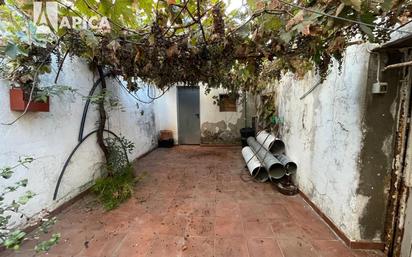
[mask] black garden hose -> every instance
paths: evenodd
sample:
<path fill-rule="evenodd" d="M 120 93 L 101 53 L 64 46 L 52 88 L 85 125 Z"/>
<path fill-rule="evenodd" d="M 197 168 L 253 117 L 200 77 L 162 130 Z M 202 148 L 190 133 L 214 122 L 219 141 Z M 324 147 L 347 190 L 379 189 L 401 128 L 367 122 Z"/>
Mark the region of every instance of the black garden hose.
<path fill-rule="evenodd" d="M 86 136 L 81 139 L 72 151 L 64 164 L 64 165 L 59 176 L 55 189 L 53 197 L 53 200 L 56 200 L 58 192 L 63 176 L 68 165 L 75 152 L 76 152 L 82 143 L 89 137 L 93 134 L 98 132 L 98 129 L 95 130 L 87 134 Z M 104 129 L 104 131 L 109 133 L 118 139 L 121 143 L 128 163 L 130 163 L 129 158 L 128 160 L 127 150 L 120 138 L 119 136 L 118 136 L 113 132 L 107 129 Z"/>

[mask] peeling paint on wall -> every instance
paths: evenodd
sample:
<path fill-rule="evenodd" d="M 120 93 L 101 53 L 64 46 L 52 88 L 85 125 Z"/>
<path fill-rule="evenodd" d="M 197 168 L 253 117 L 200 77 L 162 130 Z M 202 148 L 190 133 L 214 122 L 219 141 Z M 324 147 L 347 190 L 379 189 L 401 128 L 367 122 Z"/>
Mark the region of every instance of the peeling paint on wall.
<path fill-rule="evenodd" d="M 30 156 L 36 158 L 27 171 L 23 168 L 17 172 L 18 176 L 13 176 L 9 182 L 13 183 L 23 178 L 28 178 L 28 185 L 27 189 L 36 193 L 35 198 L 22 207 L 23 213 L 29 217 L 42 217 L 47 211 L 51 211 L 89 187 L 100 174 L 100 167 L 103 157 L 101 151 L 96 143 L 96 139 L 92 136 L 78 149 L 69 165 L 63 178 L 57 201 L 52 201 L 53 193 L 59 173 L 67 157 L 76 145 L 84 103 L 84 99 L 80 97 L 65 96 L 51 98 L 51 107 L 49 113 L 28 113 L 12 126 L 0 126 L 0 166 L 14 165 L 20 156 Z M 153 104 L 141 104 L 137 110 L 136 102 L 127 92 L 114 81 L 108 80 L 107 85 L 112 95 L 120 100 L 122 109 L 111 109 L 107 126 L 117 134 L 125 137 L 135 143 L 136 147 L 129 157 L 131 161 L 155 147 L 156 129 L 155 131 Z M 72 60 L 67 60 L 60 74 L 59 83 L 73 87 L 82 95 L 87 95 L 93 83 L 93 75 L 89 70 L 87 64 L 76 58 Z M 5 81 L 0 81 L 0 103 L 2 107 L 0 114 L 0 122 L 10 122 L 21 114 L 8 109 L 9 88 Z M 85 133 L 94 130 L 98 119 L 96 108 L 90 107 L 85 128 Z M 49 74 L 42 77 L 42 81 L 53 81 L 55 74 Z M 146 93 L 139 93 L 139 98 L 147 100 Z"/>
<path fill-rule="evenodd" d="M 241 136 L 240 135 L 240 130 L 243 126 L 241 123 L 241 119 L 238 119 L 238 121 L 236 124 L 230 123 L 227 124 L 224 120 L 214 123 L 206 122 L 201 125 L 201 144 L 239 144 Z"/>
<path fill-rule="evenodd" d="M 218 104 L 214 104 L 215 100 L 213 97 L 219 96 L 219 95 L 227 92 L 223 89 L 211 89 L 207 95 L 205 86 L 200 86 L 200 118 L 201 134 L 199 135 L 202 144 L 240 144 L 240 129 L 246 126 L 251 126 L 251 119 L 256 113 L 256 108 L 254 98 L 251 96 L 248 97 L 246 119 L 245 118 L 244 106 L 239 100 L 236 112 L 220 112 Z M 155 101 L 156 119 L 156 124 L 157 130 L 167 129 L 173 131 L 175 139 L 175 142 L 178 142 L 177 103 L 177 92 L 176 87 L 173 87 L 161 98 Z"/>
<path fill-rule="evenodd" d="M 295 180 L 299 187 L 317 206 L 327 216 L 352 240 L 362 240 L 359 222 L 369 197 L 359 196 L 356 191 L 359 180 L 359 171 L 358 162 L 361 151 L 363 134 L 361 125 L 364 114 L 363 104 L 365 100 L 369 54 L 367 50 L 368 45 L 350 46 L 345 54 L 341 73 L 338 69 L 338 65 L 334 65 L 326 80 L 304 99 L 299 99 L 320 80 L 316 75 L 308 73 L 303 80 L 296 80 L 290 75 L 286 75 L 275 88 L 277 97 L 276 104 L 279 114 L 284 120 L 284 125 L 280 134 L 286 145 L 286 151 L 289 157 L 297 163 L 299 168 L 296 175 Z"/>
<path fill-rule="evenodd" d="M 383 95 L 379 95 L 367 94 L 365 105 L 365 116 L 363 120 L 363 139 L 362 150 L 359 161 L 359 183 L 356 193 L 370 199 L 366 205 L 359 219 L 359 225 L 361 229 L 361 236 L 362 240 L 382 241 L 384 232 L 386 213 L 387 200 L 388 198 L 387 191 L 389 183 L 394 147 L 393 139 L 395 134 L 396 124 L 395 115 L 397 107 L 398 97 L 398 79 L 397 72 L 390 71 L 383 73 L 382 80 L 389 83 L 388 92 Z M 376 81 L 377 55 L 372 55 L 369 68 L 367 87 L 367 91 L 371 92 L 372 84 Z"/>

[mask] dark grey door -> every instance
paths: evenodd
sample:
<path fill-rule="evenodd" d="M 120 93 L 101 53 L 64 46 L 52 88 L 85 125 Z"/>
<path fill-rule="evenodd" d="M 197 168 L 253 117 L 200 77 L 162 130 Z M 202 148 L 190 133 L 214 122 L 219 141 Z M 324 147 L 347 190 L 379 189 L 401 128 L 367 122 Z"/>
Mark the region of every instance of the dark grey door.
<path fill-rule="evenodd" d="M 179 144 L 200 144 L 200 119 L 199 112 L 200 107 L 199 100 L 199 87 L 177 87 L 178 91 L 178 138 Z"/>

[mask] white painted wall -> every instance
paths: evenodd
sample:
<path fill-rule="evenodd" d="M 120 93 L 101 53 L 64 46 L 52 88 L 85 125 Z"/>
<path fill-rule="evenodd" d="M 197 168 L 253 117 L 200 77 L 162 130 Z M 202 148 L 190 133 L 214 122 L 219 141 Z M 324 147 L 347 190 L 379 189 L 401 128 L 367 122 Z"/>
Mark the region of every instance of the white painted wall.
<path fill-rule="evenodd" d="M 29 113 L 12 126 L 0 125 L 0 166 L 14 165 L 20 156 L 28 155 L 37 159 L 29 165 L 29 169 L 19 168 L 15 176 L 8 183 L 24 178 L 28 178 L 28 190 L 34 191 L 38 195 L 21 209 L 27 216 L 41 216 L 42 211 L 51 211 L 90 186 L 92 181 L 99 175 L 99 165 L 102 161 L 102 154 L 96 142 L 96 135 L 92 136 L 81 146 L 72 159 L 63 179 L 57 201 L 52 200 L 55 185 L 64 162 L 72 150 L 76 146 L 82 112 L 85 101 L 81 96 L 64 96 L 51 98 L 50 113 Z M 128 156 L 132 160 L 150 150 L 155 146 L 155 121 L 153 104 L 140 104 L 138 109 L 134 99 L 114 81 L 108 81 L 108 89 L 113 92 L 113 96 L 119 98 L 122 106 L 122 110 L 118 109 L 109 110 L 109 128 L 117 134 L 125 137 L 135 143 L 136 149 Z M 78 90 L 80 94 L 87 95 L 93 83 L 93 76 L 85 62 L 74 59 L 74 61 L 67 60 L 60 76 L 59 84 L 68 85 Z M 9 88 L 6 81 L 0 81 L 0 122 L 8 122 L 13 120 L 21 114 L 9 110 Z M 90 105 L 85 131 L 86 134 L 96 128 L 98 119 L 95 105 Z M 54 80 L 54 73 L 42 78 L 43 82 Z M 148 99 L 142 92 L 139 97 L 143 99 Z M 2 184 L 4 180 L 0 180 Z"/>
<path fill-rule="evenodd" d="M 244 125 L 244 117 L 242 113 L 243 109 L 243 105 L 239 102 L 237 108 L 237 112 L 219 112 L 219 106 L 213 103 L 215 101 L 214 96 L 219 96 L 219 94 L 227 93 L 226 89 L 213 89 L 206 95 L 206 86 L 200 86 L 200 121 L 201 127 L 206 122 L 215 123 L 223 120 L 227 124 L 236 124 L 240 118 Z M 175 143 L 178 143 L 178 133 L 177 100 L 177 87 L 172 87 L 159 99 L 155 100 L 154 107 L 156 115 L 156 127 L 157 131 L 162 130 L 172 130 L 173 132 Z M 239 131 L 232 131 L 228 125 L 227 130 L 235 133 Z M 158 95 L 160 92 L 157 92 Z"/>
<path fill-rule="evenodd" d="M 220 94 L 227 94 L 228 92 L 227 90 L 222 88 L 216 89 L 211 89 L 207 95 L 206 92 L 206 87 L 200 87 L 200 107 L 201 115 L 200 120 L 201 124 L 208 122 L 215 123 L 223 120 L 227 124 L 236 124 L 238 121 L 238 119 L 242 119 L 244 125 L 244 116 L 242 113 L 244 107 L 242 103 L 238 100 L 237 108 L 237 112 L 220 112 L 218 104 L 212 103 L 215 101 L 214 97 L 219 97 Z"/>
<path fill-rule="evenodd" d="M 224 88 L 211 89 L 207 95 L 206 92 L 206 87 L 200 87 L 200 115 L 201 133 L 202 143 L 207 144 L 209 143 L 214 144 L 223 144 L 227 143 L 232 144 L 240 143 L 240 128 L 245 127 L 245 114 L 243 113 L 244 105 L 239 97 L 238 99 L 236 112 L 220 112 L 219 104 L 213 104 L 219 97 L 220 94 L 225 94 L 230 93 Z M 207 136 L 212 133 L 215 133 L 218 138 L 217 140 L 210 141 Z M 223 129 L 221 126 L 224 124 Z"/>
<path fill-rule="evenodd" d="M 156 115 L 156 131 L 165 130 L 172 130 L 175 143 L 176 145 L 178 142 L 178 132 L 177 109 L 177 87 L 171 87 L 163 96 L 158 99 L 154 100 L 154 108 Z M 158 90 L 157 95 L 162 94 Z"/>
<path fill-rule="evenodd" d="M 303 100 L 298 99 L 319 81 L 319 77 L 309 73 L 303 80 L 295 80 L 291 74 L 285 75 L 278 85 L 273 88 L 277 93 L 277 100 L 279 115 L 285 119 L 281 134 L 286 144 L 287 155 L 299 165 L 296 181 L 300 189 L 352 240 L 361 240 L 360 228 L 358 220 L 368 199 L 356 194 L 359 179 L 358 166 L 358 159 L 362 145 L 362 121 L 368 66 L 369 54 L 367 45 L 349 47 L 345 55 L 341 74 L 336 63 L 325 81 Z"/>

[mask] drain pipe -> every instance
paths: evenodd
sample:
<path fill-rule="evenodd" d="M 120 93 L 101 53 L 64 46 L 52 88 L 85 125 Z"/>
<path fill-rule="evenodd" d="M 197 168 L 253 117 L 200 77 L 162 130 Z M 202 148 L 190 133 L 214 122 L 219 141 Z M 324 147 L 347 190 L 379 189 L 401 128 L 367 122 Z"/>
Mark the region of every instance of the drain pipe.
<path fill-rule="evenodd" d="M 268 174 L 266 169 L 265 168 L 256 156 L 256 155 L 250 147 L 247 146 L 242 149 L 242 154 L 244 159 L 246 163 L 251 176 L 255 178 L 257 181 L 262 182 L 266 182 L 268 179 Z"/>
<path fill-rule="evenodd" d="M 283 177 L 286 173 L 286 171 L 282 163 L 276 158 L 266 149 L 252 137 L 248 137 L 247 141 L 248 144 L 256 154 L 258 158 L 269 173 L 269 177 L 275 179 L 279 179 Z"/>
<path fill-rule="evenodd" d="M 263 146 L 267 151 L 269 151 L 274 154 L 281 154 L 285 152 L 285 146 L 284 142 L 270 133 L 269 133 L 264 130 L 261 131 L 256 135 L 257 142 Z"/>

